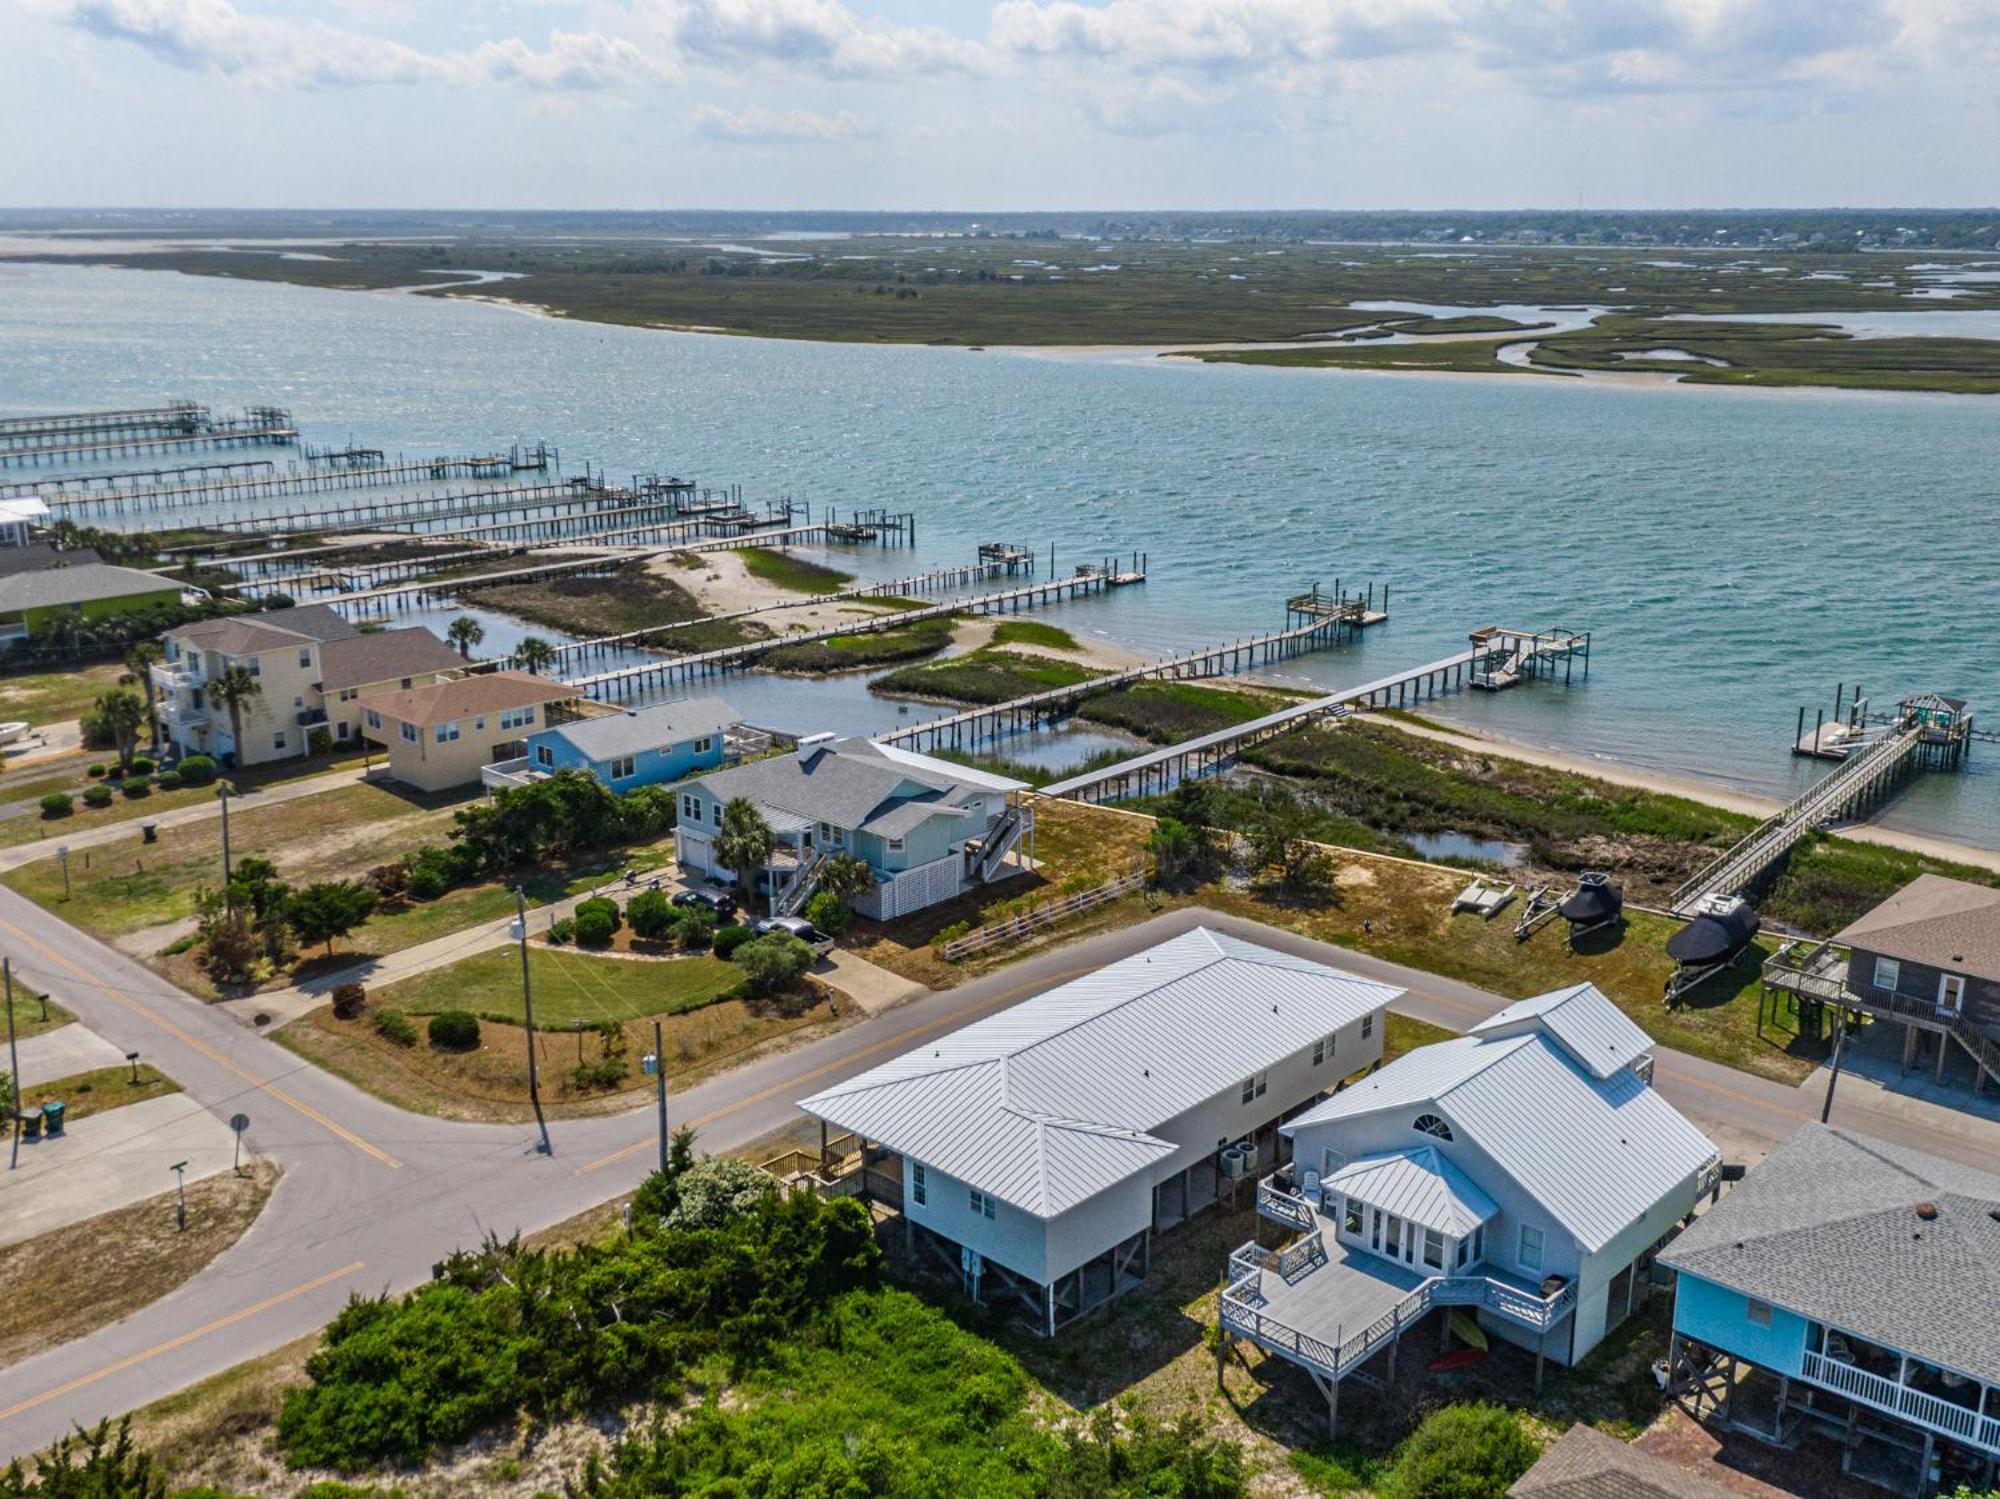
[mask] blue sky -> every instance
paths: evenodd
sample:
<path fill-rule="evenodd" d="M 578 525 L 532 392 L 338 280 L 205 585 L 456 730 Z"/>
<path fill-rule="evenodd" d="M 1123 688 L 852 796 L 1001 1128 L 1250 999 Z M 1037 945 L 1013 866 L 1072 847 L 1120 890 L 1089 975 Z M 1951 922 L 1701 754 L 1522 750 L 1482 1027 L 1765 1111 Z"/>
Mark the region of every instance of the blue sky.
<path fill-rule="evenodd" d="M 2000 0 L 904 0 L 0 0 L 0 202 L 10 205 L 909 208 L 913 209 L 1869 205 L 1991 205 L 2000 196 Z"/>

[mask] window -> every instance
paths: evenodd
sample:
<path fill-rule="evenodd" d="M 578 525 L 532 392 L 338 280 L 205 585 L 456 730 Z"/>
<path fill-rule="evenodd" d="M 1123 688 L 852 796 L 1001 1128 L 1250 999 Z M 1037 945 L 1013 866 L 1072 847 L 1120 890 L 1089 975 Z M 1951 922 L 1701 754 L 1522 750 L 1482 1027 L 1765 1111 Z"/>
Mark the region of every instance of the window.
<path fill-rule="evenodd" d="M 1876 987 L 1893 992 L 1898 988 L 1900 976 L 1900 965 L 1898 960 L 1877 956 L 1874 965 L 1874 983 Z"/>
<path fill-rule="evenodd" d="M 1363 1205 L 1357 1198 L 1345 1197 L 1342 1225 L 1342 1232 L 1359 1237 L 1363 1229 Z"/>
<path fill-rule="evenodd" d="M 351 735 L 351 724 L 344 720 L 338 723 L 336 736 L 339 741 L 347 741 Z"/>
<path fill-rule="evenodd" d="M 1457 1240 L 1455 1259 L 1455 1268 L 1464 1268 L 1468 1262 L 1469 1250 L 1469 1241 L 1465 1239 Z"/>
<path fill-rule="evenodd" d="M 1769 1328 L 1772 1322 L 1773 1308 L 1771 1303 L 1753 1298 L 1746 1298 L 1746 1318 L 1752 1325 Z"/>
<path fill-rule="evenodd" d="M 635 771 L 635 757 L 629 755 L 614 758 L 610 763 L 610 775 L 612 779 L 622 779 L 631 777 Z"/>
<path fill-rule="evenodd" d="M 477 715 L 474 720 L 475 732 L 484 732 L 486 720 L 484 715 Z"/>
<path fill-rule="evenodd" d="M 1517 1263 L 1522 1269 L 1538 1273 L 1543 1269 L 1544 1237 L 1543 1230 L 1524 1224 L 1520 1226 L 1517 1256 Z"/>
<path fill-rule="evenodd" d="M 455 741 L 460 738 L 460 721 L 454 720 L 446 723 L 441 723 L 435 726 L 434 733 L 435 741 L 440 744 Z"/>
<path fill-rule="evenodd" d="M 310 668 L 312 664 L 312 653 L 310 647 L 301 647 L 298 654 L 298 665 L 302 668 Z"/>
<path fill-rule="evenodd" d="M 546 766 L 553 766 L 553 755 L 550 747 L 543 745 L 535 747 L 535 759 L 537 763 Z"/>
<path fill-rule="evenodd" d="M 1454 1137 L 1449 1125 L 1440 1117 L 1432 1113 L 1425 1113 L 1415 1119 L 1412 1126 L 1414 1130 L 1446 1141 L 1452 1141 Z"/>
<path fill-rule="evenodd" d="M 1268 1071 L 1261 1071 L 1244 1079 L 1241 1089 L 1241 1102 L 1246 1105 L 1252 1103 L 1255 1098 L 1263 1096 L 1268 1089 Z"/>
<path fill-rule="evenodd" d="M 345 702 L 352 701 L 358 694 L 358 689 L 354 688 L 348 688 L 339 690 L 337 700 L 341 702 Z"/>
<path fill-rule="evenodd" d="M 398 725 L 403 740 L 414 743 L 419 742 L 420 736 L 417 726 L 408 722 L 403 722 Z"/>
<path fill-rule="evenodd" d="M 259 657 L 254 657 L 249 658 L 248 667 L 249 674 L 253 677 L 257 677 L 261 676 L 261 661 Z"/>
<path fill-rule="evenodd" d="M 1315 1040 L 1313 1055 L 1313 1066 L 1318 1067 L 1336 1054 L 1337 1033 L 1330 1033 Z"/>
<path fill-rule="evenodd" d="M 976 1216 L 981 1216 L 990 1220 L 996 1217 L 995 1199 L 990 1195 L 985 1193 L 974 1187 L 969 1193 L 969 1203 L 971 1212 Z"/>
<path fill-rule="evenodd" d="M 701 820 L 700 811 L 700 804 L 696 796 L 691 793 L 683 793 L 682 800 L 682 819 L 691 823 L 697 823 Z"/>
<path fill-rule="evenodd" d="M 890 852 L 901 852 L 904 848 L 904 839 L 900 837 L 887 839 L 887 847 Z"/>
<path fill-rule="evenodd" d="M 500 713 L 498 721 L 500 729 L 505 730 L 529 726 L 534 722 L 536 710 L 533 705 L 504 710 Z"/>
<path fill-rule="evenodd" d="M 1422 1255 L 1424 1264 L 1429 1268 L 1442 1269 L 1444 1264 L 1443 1234 L 1438 1230 L 1426 1227 L 1423 1231 Z"/>
<path fill-rule="evenodd" d="M 706 754 L 712 749 L 712 736 L 704 736 L 693 741 L 693 752 L 697 754 Z"/>
<path fill-rule="evenodd" d="M 1360 1035 L 1364 1040 L 1372 1037 L 1374 1030 L 1374 1015 L 1372 1011 L 1362 1018 Z"/>
<path fill-rule="evenodd" d="M 925 1165 L 918 1162 L 912 1164 L 912 1197 L 915 1205 L 922 1206 L 927 1204 L 927 1174 Z"/>
<path fill-rule="evenodd" d="M 286 748 L 286 734 L 283 732 L 276 732 L 273 737 L 273 745 L 275 750 L 282 750 Z"/>
<path fill-rule="evenodd" d="M 372 710 L 365 710 L 365 718 L 367 727 L 378 730 L 382 728 L 382 720 L 379 712 Z"/>

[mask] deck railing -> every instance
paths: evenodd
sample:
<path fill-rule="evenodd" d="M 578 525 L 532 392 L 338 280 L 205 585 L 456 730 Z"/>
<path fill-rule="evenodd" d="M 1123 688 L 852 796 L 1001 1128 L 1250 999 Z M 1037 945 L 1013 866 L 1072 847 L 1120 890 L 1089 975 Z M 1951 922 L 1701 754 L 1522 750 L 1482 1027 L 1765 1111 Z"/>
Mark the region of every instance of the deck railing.
<path fill-rule="evenodd" d="M 1259 1214 L 1303 1232 L 1312 1232 L 1316 1227 L 1316 1218 L 1311 1205 L 1301 1196 L 1277 1187 L 1268 1178 L 1259 1183 L 1256 1204 Z"/>
<path fill-rule="evenodd" d="M 1976 1444 L 1991 1451 L 2000 1451 L 2000 1417 L 1984 1417 L 1976 1410 L 1961 1406 L 1849 1364 L 1809 1351 L 1804 1356 L 1803 1373 L 1806 1378 L 1840 1394 L 1886 1412 L 1918 1422 L 1940 1432 Z"/>

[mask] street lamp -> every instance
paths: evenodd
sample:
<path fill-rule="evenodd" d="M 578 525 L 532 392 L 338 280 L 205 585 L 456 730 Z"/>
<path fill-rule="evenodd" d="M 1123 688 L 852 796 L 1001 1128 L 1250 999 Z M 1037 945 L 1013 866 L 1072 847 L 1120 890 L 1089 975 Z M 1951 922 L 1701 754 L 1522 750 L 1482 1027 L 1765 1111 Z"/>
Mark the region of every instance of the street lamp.
<path fill-rule="evenodd" d="M 189 1162 L 184 1160 L 169 1167 L 177 1176 L 178 1195 L 177 1208 L 177 1224 L 180 1231 L 184 1232 L 186 1227 L 185 1178 L 185 1170 Z"/>
<path fill-rule="evenodd" d="M 70 901 L 71 893 L 69 863 L 70 851 L 68 845 L 60 845 L 56 851 L 61 867 L 64 885 L 64 902 Z"/>
<path fill-rule="evenodd" d="M 229 827 L 228 804 L 232 791 L 228 781 L 218 782 L 216 794 L 221 807 L 221 846 L 224 880 L 225 902 L 232 875 Z"/>

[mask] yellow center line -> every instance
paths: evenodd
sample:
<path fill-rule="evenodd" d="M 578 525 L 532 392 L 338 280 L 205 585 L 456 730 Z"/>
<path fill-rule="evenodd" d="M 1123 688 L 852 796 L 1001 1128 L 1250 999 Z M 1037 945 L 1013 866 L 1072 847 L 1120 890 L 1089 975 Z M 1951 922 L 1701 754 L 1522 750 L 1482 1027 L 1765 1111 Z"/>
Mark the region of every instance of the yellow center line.
<path fill-rule="evenodd" d="M 399 1168 L 401 1164 L 396 1158 L 287 1092 L 256 1075 L 154 1011 L 109 985 L 101 983 L 76 963 L 12 923 L 0 917 L 0 926 L 34 947 L 93 987 L 99 987 L 134 1013 L 264 1093 L 390 1167 Z"/>
<path fill-rule="evenodd" d="M 362 1269 L 365 1262 L 358 1261 L 346 1266 L 137 1353 L 114 1362 L 59 1386 L 0 1410 L 0 1422 L 183 1346 L 200 1338 L 234 1325 L 300 1296 L 311 1292 Z"/>
<path fill-rule="evenodd" d="M 811 1069 L 790 1076 L 776 1084 L 691 1120 L 682 1123 L 696 1129 L 814 1079 L 891 1048 L 907 1048 L 915 1038 L 958 1024 L 971 1017 L 1093 970 L 1099 965 L 1083 965 L 1048 977 L 1013 987 L 979 1003 Z M 578 1175 L 589 1174 L 647 1149 L 657 1149 L 656 1139 L 644 1138 L 573 1170 Z"/>

